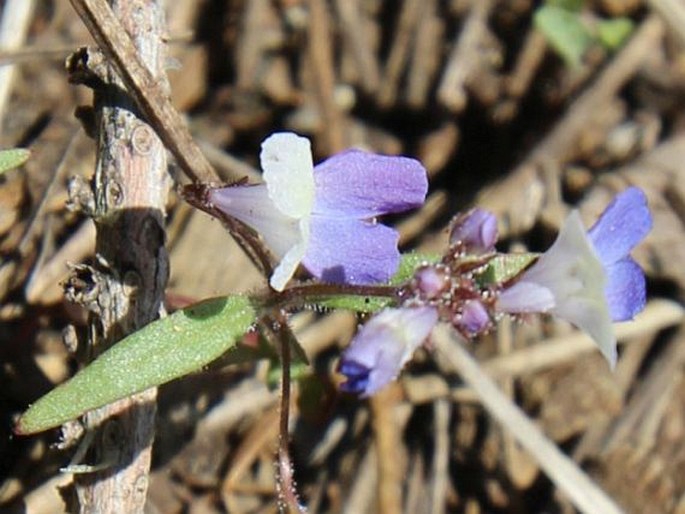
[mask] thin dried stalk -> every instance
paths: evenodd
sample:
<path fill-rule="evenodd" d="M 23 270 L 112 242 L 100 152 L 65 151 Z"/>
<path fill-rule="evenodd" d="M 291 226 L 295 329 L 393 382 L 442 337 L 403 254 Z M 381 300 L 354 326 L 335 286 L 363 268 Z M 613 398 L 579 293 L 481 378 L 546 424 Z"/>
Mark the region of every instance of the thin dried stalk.
<path fill-rule="evenodd" d="M 308 0 L 311 18 L 308 29 L 308 56 L 314 77 L 316 95 L 324 122 L 323 134 L 326 154 L 337 153 L 345 148 L 344 118 L 335 102 L 334 93 L 336 79 L 333 58 L 333 51 L 331 45 L 331 17 L 326 3 L 322 0 Z"/>
<path fill-rule="evenodd" d="M 34 5 L 33 0 L 9 0 L 4 3 L 2 15 L 0 22 L 0 45 L 4 51 L 12 51 L 22 46 L 25 41 L 33 11 Z M 3 119 L 13 83 L 15 72 L 15 65 L 0 66 L 0 123 Z"/>
<path fill-rule="evenodd" d="M 459 374 L 462 379 L 473 389 L 490 415 L 502 424 L 533 457 L 551 480 L 563 491 L 580 511 L 586 514 L 620 514 L 624 512 L 605 492 L 550 440 L 542 432 L 525 414 L 522 410 L 501 392 L 495 384 L 485 373 L 456 337 L 446 327 L 440 326 L 432 333 L 436 349 L 445 360 L 447 365 Z"/>
<path fill-rule="evenodd" d="M 137 37 L 135 33 L 123 30 L 122 22 L 126 21 L 116 14 L 118 2 L 113 0 L 114 13 L 105 0 L 71 0 L 72 5 L 101 49 L 105 53 L 120 76 L 123 83 L 141 111 L 154 126 L 158 134 L 185 174 L 195 181 L 210 182 L 218 180 L 217 175 L 194 141 L 182 118 L 171 102 L 166 80 L 159 81 L 159 77 L 140 51 L 141 45 L 145 46 L 145 30 L 149 28 L 145 19 L 145 12 L 154 7 L 155 3 L 137 2 L 142 7 L 141 14 L 134 17 L 141 32 Z M 149 33 L 152 39 L 156 34 Z M 151 47 L 148 51 L 155 52 Z"/>

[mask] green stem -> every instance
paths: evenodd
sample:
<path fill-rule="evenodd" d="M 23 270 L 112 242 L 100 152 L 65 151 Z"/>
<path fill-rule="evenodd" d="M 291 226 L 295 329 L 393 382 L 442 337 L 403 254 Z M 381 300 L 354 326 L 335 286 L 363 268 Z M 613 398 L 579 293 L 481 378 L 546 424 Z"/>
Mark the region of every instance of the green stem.
<path fill-rule="evenodd" d="M 381 285 L 360 285 L 338 284 L 328 284 L 313 283 L 293 286 L 273 296 L 267 300 L 267 306 L 272 307 L 289 308 L 300 308 L 308 304 L 315 303 L 323 298 L 331 298 L 339 296 L 382 297 L 389 298 L 398 301 L 401 297 L 402 288 L 397 286 Z"/>

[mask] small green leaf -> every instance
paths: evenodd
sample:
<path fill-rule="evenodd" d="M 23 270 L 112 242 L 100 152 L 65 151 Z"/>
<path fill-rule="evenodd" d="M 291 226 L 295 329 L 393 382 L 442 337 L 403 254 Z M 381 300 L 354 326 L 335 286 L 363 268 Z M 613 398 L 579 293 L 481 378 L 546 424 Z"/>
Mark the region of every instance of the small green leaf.
<path fill-rule="evenodd" d="M 30 151 L 26 149 L 17 148 L 0 151 L 0 175 L 7 171 L 17 167 L 25 163 L 30 158 Z"/>
<path fill-rule="evenodd" d="M 532 253 L 522 253 L 520 254 L 499 254 L 489 261 L 485 270 L 479 276 L 479 281 L 483 284 L 503 284 L 515 278 L 524 271 L 538 258 L 538 254 Z"/>
<path fill-rule="evenodd" d="M 534 23 L 537 29 L 541 31 L 550 45 L 569 65 L 576 66 L 580 65 L 584 54 L 594 41 L 591 34 L 577 13 L 552 5 L 545 5 L 536 10 L 534 17 Z"/>
<path fill-rule="evenodd" d="M 548 6 L 552 6 L 564 9 L 564 10 L 572 12 L 579 12 L 583 9 L 584 0 L 548 0 L 544 3 Z"/>
<path fill-rule="evenodd" d="M 17 434 L 29 434 L 55 427 L 86 412 L 138 392 L 199 370 L 233 347 L 238 339 L 253 325 L 257 314 L 254 306 L 248 298 L 241 296 L 229 296 L 204 301 L 177 312 L 163 319 L 153 322 L 116 344 L 69 380 L 42 397 L 21 416 L 15 428 Z"/>
<path fill-rule="evenodd" d="M 598 37 L 603 46 L 604 46 L 610 50 L 615 50 L 619 48 L 631 34 L 634 28 L 634 23 L 629 18 L 622 17 L 610 19 L 601 21 L 597 27 L 597 31 Z"/>
<path fill-rule="evenodd" d="M 432 264 L 440 262 L 442 256 L 435 254 L 428 254 L 416 252 L 410 252 L 401 256 L 400 265 L 397 272 L 389 282 L 393 285 L 398 285 L 408 281 L 413 277 L 419 267 L 428 264 Z"/>
<path fill-rule="evenodd" d="M 317 298 L 309 299 L 310 303 L 319 307 L 334 309 L 341 309 L 365 313 L 372 313 L 390 305 L 392 301 L 389 297 L 370 296 L 340 295 L 335 297 Z M 398 270 L 388 283 L 389 286 L 396 286 L 401 285 L 410 280 L 418 268 L 425 264 L 439 262 L 440 256 L 432 254 L 424 254 L 412 252 L 402 255 Z"/>

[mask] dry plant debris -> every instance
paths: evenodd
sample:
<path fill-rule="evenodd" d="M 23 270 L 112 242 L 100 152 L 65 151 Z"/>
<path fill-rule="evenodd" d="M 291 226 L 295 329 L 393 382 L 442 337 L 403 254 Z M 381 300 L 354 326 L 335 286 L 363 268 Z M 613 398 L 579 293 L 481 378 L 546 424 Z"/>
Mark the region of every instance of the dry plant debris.
<path fill-rule="evenodd" d="M 636 257 L 649 276 L 650 304 L 634 323 L 617 328 L 622 347 L 618 368 L 612 375 L 584 337 L 548 319 L 507 327 L 467 349 L 485 375 L 574 462 L 626 512 L 685 514 L 685 359 L 681 303 L 685 297 L 685 119 L 682 108 L 685 67 L 684 5 L 672 0 L 584 2 L 583 15 L 589 19 L 627 15 L 636 24 L 631 38 L 614 53 L 591 47 L 579 67 L 569 67 L 553 53 L 532 23 L 533 1 L 244 0 L 225 2 L 180 0 L 166 5 L 165 62 L 172 102 L 186 120 L 169 115 L 163 81 L 147 86 L 147 115 L 173 154 L 172 174 L 177 184 L 188 182 L 183 173 L 217 182 L 255 176 L 259 142 L 272 131 L 293 130 L 311 137 L 317 160 L 349 146 L 419 157 L 430 171 L 431 189 L 427 204 L 414 214 L 395 219 L 404 248 L 434 249 L 444 242 L 446 220 L 475 203 L 496 212 L 508 247 L 544 250 L 569 208 L 576 207 L 591 220 L 614 193 L 635 184 L 647 191 L 655 227 Z M 79 435 L 74 426 L 29 438 L 10 437 L 12 417 L 75 371 L 89 316 L 83 306 L 65 300 L 61 286 L 87 288 L 80 265 L 97 266 L 95 232 L 83 213 L 93 206 L 87 193 L 95 165 L 90 89 L 70 84 L 62 63 L 84 45 L 90 59 L 113 57 L 111 47 L 98 54 L 87 28 L 67 2 L 7 0 L 0 11 L 0 147 L 30 147 L 33 157 L 24 167 L 0 176 L 0 378 L 3 421 L 0 442 L 0 511 L 11 513 L 65 512 L 58 488 L 69 489 L 73 475 L 58 472 L 72 458 Z M 521 448 L 504 420 L 493 417 L 472 382 L 439 357 L 419 354 L 399 382 L 368 402 L 338 394 L 333 368 L 359 321 L 350 313 L 304 312 L 290 320 L 311 361 L 311 376 L 294 391 L 290 444 L 298 489 L 310 512 L 510 513 L 575 512 L 564 489 L 564 467 L 554 479 L 543 461 Z M 276 512 L 274 455 L 278 444 L 277 395 L 266 363 L 222 366 L 221 361 L 206 371 L 160 388 L 146 513 Z M 164 206 L 171 278 L 163 298 L 169 311 L 208 296 L 265 287 L 264 279 L 219 224 L 181 202 L 172 188 Z M 136 51 L 115 63 L 141 77 Z M 191 136 L 178 131 L 187 122 Z M 611 512 L 589 506 L 585 512 Z"/>

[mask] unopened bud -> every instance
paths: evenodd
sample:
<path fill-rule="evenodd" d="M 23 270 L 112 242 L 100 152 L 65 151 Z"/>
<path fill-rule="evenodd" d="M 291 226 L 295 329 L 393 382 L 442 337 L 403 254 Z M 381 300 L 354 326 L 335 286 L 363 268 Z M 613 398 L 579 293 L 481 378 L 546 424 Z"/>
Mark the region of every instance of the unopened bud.
<path fill-rule="evenodd" d="M 494 250 L 498 235 L 496 217 L 488 211 L 479 208 L 475 208 L 466 213 L 459 215 L 453 220 L 450 235 L 450 244 L 453 245 L 459 244 L 463 246 L 465 251 L 472 254 L 480 254 L 490 252 Z"/>
<path fill-rule="evenodd" d="M 449 272 L 441 267 L 431 266 L 426 266 L 419 269 L 414 276 L 414 286 L 416 291 L 423 300 L 432 300 L 438 298 L 449 289 Z"/>
<path fill-rule="evenodd" d="M 483 332 L 489 328 L 491 324 L 491 320 L 487 310 L 481 301 L 477 300 L 467 300 L 463 305 L 460 315 L 455 320 L 455 325 L 464 333 L 471 336 L 474 336 Z"/>

